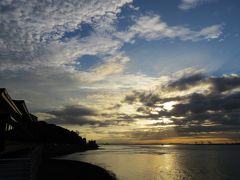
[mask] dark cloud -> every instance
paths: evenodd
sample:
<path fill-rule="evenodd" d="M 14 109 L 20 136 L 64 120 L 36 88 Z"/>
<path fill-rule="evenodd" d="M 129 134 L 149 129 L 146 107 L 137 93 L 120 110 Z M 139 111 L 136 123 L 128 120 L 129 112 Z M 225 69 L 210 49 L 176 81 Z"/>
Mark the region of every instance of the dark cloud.
<path fill-rule="evenodd" d="M 141 93 L 139 97 L 140 98 L 140 102 L 144 103 L 146 106 L 152 106 L 161 100 L 159 96 L 158 95 L 151 92 L 149 93 Z"/>
<path fill-rule="evenodd" d="M 157 91 L 139 92 L 135 91 L 124 100 L 127 104 L 131 99 L 131 103 L 138 102 L 142 103 L 142 107 L 138 107 L 137 111 L 143 113 L 142 115 L 135 115 L 134 118 L 145 120 L 159 119 L 164 118 L 170 119 L 174 125 L 176 125 L 175 130 L 179 135 L 190 136 L 194 134 L 225 132 L 235 132 L 240 131 L 240 91 L 236 88 L 240 87 L 240 75 L 234 75 L 219 77 L 207 77 L 202 74 L 197 74 L 190 76 L 181 78 L 163 87 L 156 90 Z M 194 92 L 191 94 L 163 98 L 165 97 L 159 97 L 159 91 L 170 91 L 174 92 L 175 90 L 182 91 L 187 90 L 192 87 L 199 85 L 200 84 L 206 84 L 210 85 L 209 88 L 208 93 L 202 93 Z M 179 101 L 171 110 L 163 109 L 159 104 L 170 101 Z M 161 126 L 166 125 L 164 122 L 158 122 L 148 126 Z M 161 107 L 161 111 L 151 112 L 157 107 Z"/>
<path fill-rule="evenodd" d="M 56 110 L 47 112 L 47 114 L 52 115 L 54 116 L 46 121 L 50 123 L 63 124 L 80 125 L 82 126 L 87 125 L 99 127 L 113 126 L 116 125 L 118 126 L 127 125 L 134 120 L 129 116 L 125 114 L 115 114 L 114 117 L 116 116 L 115 120 L 94 120 L 97 119 L 97 116 L 101 116 L 104 118 L 108 118 L 114 116 L 111 114 L 99 114 L 94 110 L 81 105 L 74 105 L 70 106 L 67 106 L 61 109 Z"/>
<path fill-rule="evenodd" d="M 75 106 L 74 105 L 70 106 L 66 106 L 64 109 L 60 110 L 57 110 L 49 112 L 51 114 L 57 116 L 86 116 L 95 115 L 96 113 L 95 111 L 86 107 L 78 105 L 79 106 Z"/>
<path fill-rule="evenodd" d="M 174 121 L 173 124 L 182 125 L 197 125 L 201 126 L 203 124 L 207 121 L 212 124 L 231 125 L 240 125 L 240 93 L 237 93 L 229 95 L 204 95 L 195 93 L 188 97 L 188 103 L 181 103 L 174 105 L 174 108 L 170 111 L 160 111 L 156 116 L 161 117 L 165 117 L 169 118 Z M 181 120 L 178 119 L 173 117 L 181 117 Z"/>
<path fill-rule="evenodd" d="M 195 93 L 188 97 L 189 101 L 188 103 L 184 103 L 176 104 L 171 112 L 174 115 L 186 115 L 190 113 L 191 114 L 200 114 L 204 112 L 210 112 L 209 115 L 210 116 L 215 113 L 227 113 L 225 114 L 240 110 L 240 92 L 228 95 L 204 95 Z"/>
<path fill-rule="evenodd" d="M 97 113 L 93 110 L 83 106 L 78 106 L 74 105 L 72 106 L 67 106 L 62 109 L 52 111 L 48 112 L 47 113 L 54 116 L 53 118 L 47 120 L 50 121 L 48 122 L 59 124 L 70 124 L 87 125 L 97 125 L 98 123 L 99 122 L 89 119 L 88 115 L 89 116 L 93 116 Z"/>
<path fill-rule="evenodd" d="M 141 102 L 142 103 L 147 106 L 153 106 L 153 105 L 161 100 L 159 96 L 153 92 L 143 92 L 133 91 L 132 94 L 126 96 L 124 100 L 124 102 L 131 104 L 137 101 Z"/>
<path fill-rule="evenodd" d="M 180 100 L 181 98 L 182 97 L 167 98 L 161 97 L 158 95 L 158 91 L 172 91 L 173 89 L 184 90 L 185 90 L 200 83 L 206 83 L 206 75 L 202 73 L 197 73 L 195 74 L 184 76 L 176 80 L 172 81 L 170 81 L 167 85 L 163 86 L 161 86 L 154 91 L 144 91 L 142 92 L 138 91 L 134 91 L 130 94 L 125 97 L 124 102 L 131 104 L 132 104 L 135 102 L 140 102 L 144 104 L 146 106 L 153 106 L 158 102 L 164 102 L 174 100 Z"/>
<path fill-rule="evenodd" d="M 232 75 L 224 77 L 220 77 L 210 78 L 209 80 L 213 85 L 213 91 L 216 92 L 222 92 L 233 89 L 239 87 L 240 87 L 240 76 L 238 75 Z"/>
<path fill-rule="evenodd" d="M 138 97 L 140 93 L 141 92 L 135 91 L 133 91 L 132 94 L 126 96 L 124 100 L 124 102 L 131 104 L 135 102 L 136 100 L 137 102 Z"/>
<path fill-rule="evenodd" d="M 181 90 L 187 89 L 191 86 L 193 86 L 199 83 L 206 78 L 205 74 L 201 73 L 196 73 L 198 74 L 188 75 L 190 76 L 185 76 L 175 81 L 171 82 L 168 86 L 170 88 L 177 88 Z"/>

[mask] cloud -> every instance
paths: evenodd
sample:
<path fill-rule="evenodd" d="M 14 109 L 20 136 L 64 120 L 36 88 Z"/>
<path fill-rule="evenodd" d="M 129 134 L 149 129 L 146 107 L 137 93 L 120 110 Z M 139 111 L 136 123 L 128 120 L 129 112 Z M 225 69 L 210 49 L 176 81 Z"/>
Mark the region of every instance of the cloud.
<path fill-rule="evenodd" d="M 95 111 L 86 107 L 78 105 L 79 106 L 67 106 L 60 110 L 53 111 L 49 112 L 51 114 L 57 116 L 66 116 L 64 115 L 69 116 L 88 116 L 95 115 Z"/>
<path fill-rule="evenodd" d="M 239 75 L 235 74 L 229 74 L 231 75 L 226 75 L 223 77 L 214 77 L 209 79 L 209 80 L 213 85 L 214 90 L 212 91 L 218 92 L 222 92 L 234 89 L 240 87 L 240 79 Z"/>
<path fill-rule="evenodd" d="M 130 60 L 126 53 L 121 52 L 122 45 L 127 42 L 137 37 L 142 37 L 148 40 L 166 38 L 174 38 L 178 37 L 183 40 L 194 39 L 208 39 L 217 38 L 220 33 L 220 27 L 216 26 L 204 28 L 199 32 L 194 32 L 189 29 L 180 26 L 170 27 L 156 15 L 150 16 L 143 16 L 137 19 L 136 24 L 130 25 L 129 32 L 118 32 L 114 24 L 117 20 L 117 15 L 120 13 L 123 6 L 132 2 L 131 0 L 121 0 L 114 2 L 106 0 L 103 3 L 95 0 L 89 1 L 68 1 L 70 2 L 60 1 L 51 4 L 47 1 L 36 2 L 34 1 L 23 1 L 19 2 L 5 1 L 1 1 L 0 5 L 3 10 L 2 16 L 3 21 L 1 21 L 2 32 L 0 36 L 0 59 L 0 69 L 3 73 L 22 72 L 17 75 L 36 77 L 35 81 L 39 81 L 39 76 L 43 76 L 41 80 L 51 79 L 53 77 L 62 76 L 64 73 L 69 79 L 81 82 L 94 82 L 103 80 L 113 75 L 121 73 L 124 71 L 128 61 Z M 100 57 L 103 62 L 97 67 L 95 67 L 88 71 L 80 71 L 75 68 L 79 65 L 79 59 L 85 55 L 94 55 Z M 92 29 L 91 33 L 86 37 L 78 33 L 72 37 L 66 34 L 81 30 L 83 24 L 88 24 Z M 151 29 L 150 25 L 155 28 Z M 128 39 L 123 38 L 128 36 Z M 147 26 L 141 25 L 146 24 Z"/>
<path fill-rule="evenodd" d="M 181 3 L 178 7 L 182 10 L 187 10 L 195 8 L 198 6 L 199 6 L 205 3 L 211 2 L 214 0 L 181 0 Z"/>
<path fill-rule="evenodd" d="M 128 74 L 123 72 L 124 73 L 116 74 L 111 75 L 113 76 L 109 76 L 103 81 L 96 82 L 93 84 L 89 85 L 85 85 L 81 87 L 83 89 L 103 91 L 111 90 L 111 92 L 117 92 L 121 91 L 121 93 L 132 90 L 147 90 L 155 87 L 161 83 L 162 84 L 166 83 L 168 81 L 168 77 L 167 76 L 153 77 L 140 73 L 137 74 L 129 73 Z"/>
<path fill-rule="evenodd" d="M 132 104 L 137 101 L 141 102 L 142 103 L 146 106 L 153 106 L 155 103 L 160 101 L 161 99 L 158 95 L 153 92 L 149 91 L 151 92 L 144 92 L 132 91 L 134 92 L 131 95 L 127 95 L 124 100 L 124 102 Z"/>
<path fill-rule="evenodd" d="M 129 32 L 123 32 L 117 33 L 117 37 L 129 42 L 133 41 L 135 36 L 145 39 L 149 41 L 152 40 L 157 40 L 165 38 L 174 39 L 178 38 L 179 39 L 185 41 L 189 40 L 193 41 L 206 40 L 210 40 L 218 38 L 222 33 L 221 28 L 222 30 L 222 25 L 214 25 L 206 27 L 198 31 L 192 30 L 190 28 L 182 26 L 169 26 L 167 23 L 163 21 L 159 15 L 152 14 L 154 15 L 150 15 L 142 16 L 136 19 L 135 24 L 130 27 L 128 31 Z"/>
<path fill-rule="evenodd" d="M 130 137 L 134 139 L 143 140 L 162 140 L 168 138 L 178 138 L 177 142 L 175 139 L 174 143 L 178 142 L 182 142 L 179 140 L 184 137 L 185 138 L 187 137 L 191 139 L 193 144 L 193 139 L 197 140 L 196 141 L 196 142 L 200 140 L 197 138 L 202 138 L 203 142 L 205 139 L 205 141 L 209 138 L 224 138 L 222 137 L 228 138 L 228 143 L 230 140 L 235 141 L 239 141 L 240 136 L 239 131 L 240 126 L 227 126 L 221 125 L 217 126 L 213 126 L 211 127 L 203 126 L 182 127 L 181 126 L 177 128 L 168 128 L 164 127 L 160 128 L 161 127 L 155 128 L 149 128 L 133 131 L 129 131 L 125 133 Z"/>
<path fill-rule="evenodd" d="M 156 81 L 155 87 L 152 88 L 147 90 L 139 89 L 141 90 L 134 90 L 131 94 L 127 95 L 126 96 L 124 101 L 130 103 L 134 103 L 138 101 L 145 104 L 146 105 L 150 105 L 154 104 L 158 102 L 163 102 L 167 101 L 176 100 L 180 98 L 181 96 L 185 96 L 189 94 L 191 94 L 197 91 L 200 92 L 200 89 L 204 90 L 205 93 L 206 91 L 202 85 L 202 81 L 206 79 L 206 76 L 203 70 L 197 70 L 192 68 L 189 68 L 185 69 L 175 73 L 171 76 L 163 78 L 163 80 Z"/>
<path fill-rule="evenodd" d="M 105 113 L 100 114 L 95 110 L 82 105 L 69 105 L 71 106 L 66 106 L 55 110 L 42 113 L 36 113 L 39 117 L 40 120 L 43 120 L 48 122 L 51 123 L 62 125 L 75 125 L 86 126 L 97 127 L 116 126 L 123 126 L 127 125 L 131 122 L 133 122 L 133 119 L 129 116 L 125 114 L 114 114 L 116 115 L 108 114 L 103 114 Z M 105 119 L 99 119 L 99 116 L 101 116 Z M 116 119 L 111 118 L 112 116 L 116 117 Z M 108 119 L 110 120 L 105 120 Z"/>
<path fill-rule="evenodd" d="M 91 82 L 98 81 L 102 80 L 111 75 L 122 73 L 124 71 L 126 63 L 130 62 L 129 61 L 129 59 L 126 55 L 122 54 L 118 53 L 120 54 L 116 54 L 113 56 L 107 57 L 104 59 L 104 63 L 96 67 L 92 68 L 88 71 L 87 72 L 83 72 L 80 74 L 79 75 L 80 80 L 83 82 Z"/>
<path fill-rule="evenodd" d="M 187 89 L 190 87 L 188 86 L 193 86 L 197 84 L 197 83 L 201 83 L 201 81 L 205 79 L 205 74 L 201 73 L 198 73 L 194 74 L 190 76 L 185 76 L 185 75 L 179 79 L 174 81 L 168 84 L 170 85 L 167 85 L 171 88 L 177 88 L 181 90 Z"/>
<path fill-rule="evenodd" d="M 55 2 L 50 2 L 45 0 L 40 2 L 38 1 L 29 1 L 25 0 L 21 1 L 7 1 L 3 0 L 0 5 L 2 9 L 2 18 L 1 25 L 3 34 L 1 34 L 1 38 L 8 49 L 15 51 L 25 51 L 28 46 L 31 50 L 37 48 L 39 43 L 46 43 L 51 40 L 56 40 L 64 36 L 64 33 L 73 31 L 79 28 L 83 22 L 87 23 L 98 20 L 102 17 L 109 18 L 109 21 L 103 21 L 106 23 L 112 23 L 112 19 L 114 20 L 116 18 L 116 14 L 120 12 L 122 7 L 127 3 L 131 3 L 131 0 L 120 0 L 113 2 L 109 0 L 104 0 L 104 2 L 96 0 L 84 1 L 86 0 L 76 1 L 71 0 L 67 2 L 62 0 Z"/>
<path fill-rule="evenodd" d="M 189 97 L 188 98 L 189 102 L 187 103 L 180 103 L 175 105 L 173 110 L 172 111 L 169 115 L 176 116 L 182 116 L 186 118 L 186 120 L 192 121 L 196 120 L 199 122 L 195 122 L 201 124 L 203 120 L 208 120 L 213 122 L 213 124 L 230 124 L 235 123 L 240 124 L 240 122 L 239 118 L 236 118 L 239 113 L 240 105 L 239 101 L 240 97 L 240 93 L 234 93 L 236 94 L 224 95 L 211 95 L 193 94 Z"/>
<path fill-rule="evenodd" d="M 87 83 L 100 81 L 110 76 L 123 72 L 129 59 L 125 53 L 118 51 L 124 43 L 113 38 L 110 32 L 114 31 L 118 15 L 123 7 L 131 3 L 131 0 L 120 0 L 114 1 L 106 0 L 102 1 L 94 0 L 87 1 L 83 0 L 77 1 L 59 1 L 55 2 L 43 1 L 6 1 L 4 0 L 0 2 L 1 13 L 0 54 L 0 76 L 1 86 L 8 88 L 14 97 L 27 99 L 34 111 L 44 110 L 48 108 L 54 109 L 59 105 L 66 105 L 70 104 L 69 100 L 74 98 L 83 99 L 86 93 L 81 87 Z M 103 61 L 89 70 L 78 70 L 79 60 L 83 55 L 96 55 Z M 82 33 L 85 24 L 89 26 L 89 34 L 84 36 Z M 47 95 L 52 98 L 50 103 Z"/>
<path fill-rule="evenodd" d="M 87 1 L 83 0 L 76 2 L 71 0 L 67 2 L 63 1 L 54 2 L 44 1 L 39 2 L 35 1 L 23 1 L 19 2 L 7 1 L 1 1 L 0 7 L 2 8 L 1 15 L 2 19 L 0 23 L 1 27 L 0 44 L 1 71 L 7 70 L 14 71 L 28 71 L 48 67 L 60 67 L 60 70 L 68 71 L 72 71 L 77 64 L 77 59 L 86 54 L 103 56 L 113 54 L 122 46 L 122 42 L 113 39 L 107 32 L 114 30 L 114 24 L 117 19 L 117 14 L 120 13 L 123 6 L 132 2 L 131 0 L 119 0 L 115 2 L 107 0 L 103 1 L 93 0 Z M 92 33 L 84 38 L 80 32 L 84 23 L 92 27 Z M 73 36 L 69 36 L 68 33 L 74 33 L 76 31 L 80 31 Z M 104 35 L 101 31 L 105 31 Z"/>
<path fill-rule="evenodd" d="M 128 125 L 134 115 L 138 115 L 146 111 L 157 103 L 167 100 L 157 93 L 142 92 L 159 84 L 164 85 L 170 79 L 165 77 L 151 77 L 144 74 L 133 74 L 125 71 L 130 60 L 127 54 L 122 50 L 123 44 L 142 38 L 151 41 L 165 38 L 196 41 L 197 40 L 208 40 L 218 38 L 221 33 L 221 25 L 215 25 L 196 30 L 181 26 L 170 26 L 157 15 L 147 15 L 136 18 L 126 31 L 119 31 L 116 23 L 123 7 L 133 0 L 103 1 L 94 0 L 86 1 L 65 1 L 61 0 L 56 2 L 42 1 L 8 1 L 2 0 L 0 4 L 2 15 L 0 41 L 0 77 L 1 85 L 10 89 L 10 93 L 16 98 L 23 98 L 27 100 L 29 105 L 33 111 L 38 113 L 41 118 L 50 120 L 57 123 L 101 126 L 114 125 Z M 201 75 L 193 77 L 186 77 L 179 82 L 175 81 L 166 90 L 173 89 L 173 86 L 184 89 L 195 86 L 194 81 L 197 85 Z M 91 55 L 96 56 L 102 60 L 86 70 L 78 68 L 84 55 Z M 127 91 L 137 89 L 135 99 L 125 97 L 125 102 L 117 102 Z M 103 93 L 111 94 L 98 101 L 94 99 L 89 100 L 85 97 Z M 70 106 L 74 104 L 82 104 L 90 106 L 91 102 L 95 110 L 89 109 L 84 106 Z M 135 101 L 139 101 L 144 104 L 144 111 L 138 105 L 134 106 Z M 81 33 L 85 25 L 89 26 L 88 33 Z M 117 111 L 108 107 L 114 107 L 115 102 L 119 104 Z M 105 115 L 113 113 L 112 117 Z M 169 95 L 169 99 L 176 98 Z M 99 109 L 103 111 L 99 116 Z M 134 8 L 130 4 L 130 9 Z M 131 103 L 131 107 L 126 103 Z M 64 107 L 59 110 L 59 106 Z M 123 111 L 127 112 L 124 116 Z"/>
<path fill-rule="evenodd" d="M 94 125 L 99 124 L 99 122 L 89 119 L 89 116 L 93 116 L 96 115 L 96 112 L 92 109 L 79 105 L 70 105 L 72 106 L 67 106 L 59 109 L 43 113 L 38 113 L 39 116 L 40 114 L 40 119 L 44 120 L 50 123 L 63 124 L 68 124 L 87 125 Z"/>
<path fill-rule="evenodd" d="M 189 135 L 205 133 L 215 133 L 219 132 L 223 133 L 225 128 L 226 132 L 232 132 L 232 136 L 238 130 L 240 129 L 240 85 L 240 75 L 235 74 L 231 75 L 225 75 L 221 77 L 214 77 L 208 76 L 202 72 L 196 71 L 196 74 L 189 70 L 186 72 L 192 72 L 187 75 L 184 73 L 177 73 L 182 75 L 177 79 L 173 77 L 174 80 L 171 80 L 166 84 L 154 90 L 146 91 L 134 91 L 125 97 L 124 102 L 130 104 L 139 104 L 137 111 L 141 113 L 133 116 L 133 118 L 144 121 L 154 122 L 148 124 L 149 128 L 157 128 L 163 126 L 174 126 L 175 131 L 177 131 L 179 136 L 184 135 L 184 136 Z M 170 103 L 171 102 L 172 106 L 169 110 L 165 108 L 165 103 Z M 199 91 L 198 87 L 207 87 L 203 92 Z M 195 131 L 199 128 L 199 133 Z"/>

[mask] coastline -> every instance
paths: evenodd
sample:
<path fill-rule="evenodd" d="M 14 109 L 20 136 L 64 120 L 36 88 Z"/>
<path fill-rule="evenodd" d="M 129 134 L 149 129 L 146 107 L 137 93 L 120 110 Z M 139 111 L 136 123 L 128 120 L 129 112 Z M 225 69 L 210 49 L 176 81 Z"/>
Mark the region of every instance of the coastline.
<path fill-rule="evenodd" d="M 44 146 L 43 151 L 42 158 L 37 175 L 37 180 L 53 180 L 51 179 L 66 180 L 66 179 L 70 180 L 89 179 L 100 180 L 104 179 L 105 180 L 116 180 L 116 178 L 114 174 L 101 167 L 88 163 L 79 161 L 75 161 L 62 159 L 55 159 L 55 157 L 57 157 L 77 152 L 83 152 L 89 150 L 96 150 L 98 149 L 98 145 L 94 146 L 87 146 L 83 147 L 76 145 L 57 145 L 49 144 Z"/>
<path fill-rule="evenodd" d="M 34 174 L 30 175 L 36 178 L 33 179 L 40 180 L 50 180 L 54 179 L 61 180 L 73 180 L 86 179 L 103 180 L 101 179 L 108 180 L 117 180 L 114 174 L 110 172 L 103 168 L 96 165 L 84 162 L 68 160 L 60 159 L 54 159 L 57 157 L 69 154 L 76 152 L 81 152 L 89 150 L 95 150 L 99 147 L 93 147 L 89 146 L 81 147 L 77 145 L 59 145 L 49 144 L 47 145 L 40 145 L 37 147 L 26 148 L 11 152 L 7 152 L 0 154 L 0 158 L 11 159 L 26 158 L 30 158 L 32 163 L 34 160 L 34 166 L 35 168 L 30 171 Z M 0 177 L 1 180 L 1 174 Z"/>
<path fill-rule="evenodd" d="M 110 172 L 109 172 L 103 168 L 100 167 L 92 164 L 78 161 L 65 160 L 55 159 L 45 159 L 42 163 L 39 169 L 37 177 L 38 177 L 37 180 L 50 180 L 54 179 L 61 180 L 68 180 L 89 179 L 100 180 L 104 179 L 105 180 L 116 180 L 116 177 Z"/>

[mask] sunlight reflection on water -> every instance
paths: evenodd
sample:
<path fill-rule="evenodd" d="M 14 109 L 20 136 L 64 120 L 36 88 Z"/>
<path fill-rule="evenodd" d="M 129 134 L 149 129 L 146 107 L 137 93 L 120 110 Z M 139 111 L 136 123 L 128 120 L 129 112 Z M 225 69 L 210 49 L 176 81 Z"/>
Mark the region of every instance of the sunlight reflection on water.
<path fill-rule="evenodd" d="M 178 146 L 170 145 L 172 146 L 150 145 L 107 145 L 103 146 L 102 145 L 100 150 L 90 151 L 68 155 L 63 157 L 64 159 L 77 160 L 95 164 L 105 168 L 115 173 L 118 179 L 123 180 L 160 180 L 194 179 L 240 179 L 240 174 L 238 170 L 238 166 L 240 162 L 240 156 L 238 155 L 240 151 L 240 146 L 217 146 L 213 145 L 197 146 L 192 145 L 184 146 L 185 145 Z"/>

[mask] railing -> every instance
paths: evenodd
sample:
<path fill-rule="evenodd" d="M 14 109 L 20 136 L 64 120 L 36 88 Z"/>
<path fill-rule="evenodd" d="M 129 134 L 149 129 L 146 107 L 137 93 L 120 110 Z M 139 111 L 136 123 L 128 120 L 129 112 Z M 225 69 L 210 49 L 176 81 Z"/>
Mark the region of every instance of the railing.
<path fill-rule="evenodd" d="M 30 180 L 35 180 L 37 179 L 37 175 L 39 168 L 39 167 L 41 163 L 42 157 L 43 145 L 38 145 L 32 152 L 30 156 L 31 162 L 31 173 Z"/>
<path fill-rule="evenodd" d="M 0 159 L 0 180 L 31 180 L 31 167 L 32 167 L 30 158 L 12 158 L 10 159 Z"/>
<path fill-rule="evenodd" d="M 30 154 L 28 157 L 24 158 L 4 158 L 6 159 L 0 158 L 0 180 L 36 180 L 37 176 L 38 169 L 40 165 L 41 161 L 42 146 L 37 146 Z"/>

